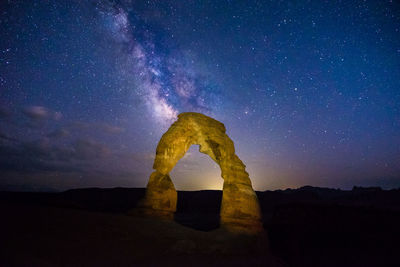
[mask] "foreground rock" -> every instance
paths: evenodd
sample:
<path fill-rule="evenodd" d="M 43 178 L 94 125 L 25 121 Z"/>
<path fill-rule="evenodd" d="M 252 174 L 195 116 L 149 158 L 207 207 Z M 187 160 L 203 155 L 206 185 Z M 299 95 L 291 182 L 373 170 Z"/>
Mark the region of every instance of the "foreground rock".
<path fill-rule="evenodd" d="M 254 191 L 248 174 L 245 169 L 245 166 L 235 153 L 234 145 L 232 140 L 228 136 L 224 125 L 216 120 L 199 113 L 183 113 L 178 115 L 178 119 L 162 137 L 157 147 L 156 156 L 153 167 L 155 170 L 151 175 L 147 186 L 146 195 L 141 204 L 140 211 L 147 215 L 165 218 L 173 218 L 173 215 L 176 210 L 177 194 L 174 186 L 169 176 L 170 172 L 177 163 L 185 154 L 191 145 L 199 145 L 199 151 L 210 156 L 221 167 L 221 175 L 224 180 L 220 217 L 221 225 L 228 230 L 232 232 L 243 233 L 257 233 L 262 231 L 261 214 L 257 197 Z"/>

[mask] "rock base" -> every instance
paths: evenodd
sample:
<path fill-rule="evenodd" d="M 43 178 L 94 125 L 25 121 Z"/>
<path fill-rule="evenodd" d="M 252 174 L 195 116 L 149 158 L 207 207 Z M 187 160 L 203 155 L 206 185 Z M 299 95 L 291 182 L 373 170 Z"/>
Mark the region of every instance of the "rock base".
<path fill-rule="evenodd" d="M 263 227 L 262 222 L 259 220 L 250 220 L 235 218 L 230 218 L 224 217 L 226 218 L 221 218 L 221 228 L 222 228 L 229 232 L 234 233 L 242 234 L 255 235 L 264 233 L 265 231 Z"/>
<path fill-rule="evenodd" d="M 128 215 L 130 215 L 138 217 L 149 217 L 156 218 L 164 220 L 168 220 L 173 221 L 174 219 L 174 212 L 163 210 L 157 210 L 149 208 L 139 207 L 129 212 Z"/>

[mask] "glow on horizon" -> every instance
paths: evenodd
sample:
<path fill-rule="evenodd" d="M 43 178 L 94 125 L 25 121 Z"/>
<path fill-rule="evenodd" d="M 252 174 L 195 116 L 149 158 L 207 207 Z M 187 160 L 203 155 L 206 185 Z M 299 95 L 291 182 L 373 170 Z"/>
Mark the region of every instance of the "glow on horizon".
<path fill-rule="evenodd" d="M 192 191 L 203 190 L 222 190 L 223 186 L 223 180 L 221 176 L 221 171 L 219 165 L 212 160 L 209 156 L 198 151 L 200 147 L 197 145 L 192 145 L 184 156 L 176 165 L 170 173 L 170 176 L 177 190 L 185 191 L 186 190 Z"/>

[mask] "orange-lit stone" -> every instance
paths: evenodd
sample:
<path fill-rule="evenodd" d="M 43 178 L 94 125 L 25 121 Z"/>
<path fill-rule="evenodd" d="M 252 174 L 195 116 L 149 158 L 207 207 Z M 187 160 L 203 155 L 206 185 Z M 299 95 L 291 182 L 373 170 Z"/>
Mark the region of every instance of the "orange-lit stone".
<path fill-rule="evenodd" d="M 176 210 L 177 194 L 173 184 L 169 176 L 170 172 L 177 163 L 185 154 L 191 145 L 199 145 L 199 151 L 208 155 L 221 167 L 221 175 L 224 180 L 220 217 L 221 222 L 221 226 L 230 231 L 244 233 L 256 233 L 262 231 L 261 214 L 257 197 L 254 191 L 248 174 L 245 169 L 245 166 L 235 153 L 234 145 L 232 140 L 228 136 L 224 125 L 218 121 L 202 114 L 190 112 L 191 113 L 183 113 L 178 115 L 178 120 L 172 124 L 168 130 L 162 137 L 156 149 L 156 156 L 153 167 L 156 170 L 151 175 L 147 186 L 146 195 L 141 204 L 141 209 L 144 213 L 149 215 L 167 218 L 172 218 L 173 214 Z"/>

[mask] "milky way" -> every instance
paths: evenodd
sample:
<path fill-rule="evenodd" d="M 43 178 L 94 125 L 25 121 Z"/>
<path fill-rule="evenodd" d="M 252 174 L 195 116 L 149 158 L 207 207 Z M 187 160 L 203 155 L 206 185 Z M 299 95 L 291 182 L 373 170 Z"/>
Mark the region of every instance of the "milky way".
<path fill-rule="evenodd" d="M 152 32 L 147 27 L 143 30 L 141 27 L 137 27 L 135 23 L 143 26 L 144 22 L 135 15 L 134 9 L 129 13 L 121 6 L 101 3 L 97 9 L 106 29 L 108 30 L 111 38 L 118 44 L 117 49 L 120 49 L 119 59 L 120 61 L 120 74 L 125 80 L 127 76 L 134 80 L 135 84 L 135 92 L 145 103 L 149 111 L 156 120 L 157 123 L 169 124 L 176 120 L 179 112 L 186 111 L 193 111 L 198 112 L 209 113 L 213 110 L 210 105 L 218 101 L 218 96 L 207 93 L 207 88 L 211 86 L 207 82 L 207 77 L 198 71 L 193 66 L 193 61 L 186 63 L 191 60 L 180 51 L 174 53 L 163 46 L 162 42 L 156 42 Z M 199 79 L 204 79 L 201 85 Z"/>
<path fill-rule="evenodd" d="M 89 186 L 110 187 L 115 186 L 144 187 L 151 172 L 157 143 L 179 113 L 191 111 L 204 113 L 224 123 L 228 134 L 235 143 L 236 152 L 246 165 L 255 189 L 260 190 L 303 186 L 308 185 L 347 188 L 357 185 L 391 188 L 400 186 L 400 7 L 397 1 L 256 1 L 214 1 L 210 0 L 180 1 L 165 0 L 135 1 L 60 1 L 10 1 L 1 4 L 0 13 L 0 190 L 56 190 Z M 219 167 L 194 146 L 172 171 L 171 176 L 178 189 L 222 189 Z"/>

